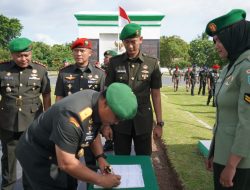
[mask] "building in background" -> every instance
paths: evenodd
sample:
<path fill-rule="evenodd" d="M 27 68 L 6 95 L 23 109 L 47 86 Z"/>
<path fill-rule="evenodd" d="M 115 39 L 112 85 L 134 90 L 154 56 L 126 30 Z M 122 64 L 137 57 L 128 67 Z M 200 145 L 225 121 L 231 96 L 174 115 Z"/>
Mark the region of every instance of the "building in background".
<path fill-rule="evenodd" d="M 119 36 L 118 35 L 123 28 L 118 26 L 118 12 L 90 12 L 84 11 L 82 12 L 78 12 L 74 15 L 77 20 L 78 30 L 78 36 L 87 38 L 92 40 L 93 44 L 94 55 L 91 58 L 93 62 L 103 60 L 103 53 L 107 50 L 112 50 L 119 51 L 119 53 L 125 52 L 122 42 L 118 40 Z M 160 34 L 161 22 L 165 15 L 158 12 L 127 12 L 131 22 L 141 25 L 142 29 L 143 42 L 142 47 L 143 52 L 152 56 L 159 58 L 160 54 Z"/>

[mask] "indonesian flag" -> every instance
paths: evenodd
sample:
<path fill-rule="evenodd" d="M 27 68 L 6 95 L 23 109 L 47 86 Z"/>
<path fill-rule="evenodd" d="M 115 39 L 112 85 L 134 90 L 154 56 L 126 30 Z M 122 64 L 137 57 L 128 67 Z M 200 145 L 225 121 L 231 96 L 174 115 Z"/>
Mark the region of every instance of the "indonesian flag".
<path fill-rule="evenodd" d="M 120 27 L 124 27 L 126 24 L 130 23 L 130 20 L 128 16 L 123 8 L 119 6 L 119 25 Z"/>

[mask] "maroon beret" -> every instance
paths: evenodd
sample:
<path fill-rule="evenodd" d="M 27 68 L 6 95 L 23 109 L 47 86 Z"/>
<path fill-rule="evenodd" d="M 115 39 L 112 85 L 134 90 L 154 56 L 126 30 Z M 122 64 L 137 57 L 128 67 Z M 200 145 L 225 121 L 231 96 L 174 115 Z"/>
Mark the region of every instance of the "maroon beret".
<path fill-rule="evenodd" d="M 92 44 L 91 40 L 90 40 L 86 38 L 78 38 L 72 43 L 71 48 L 72 49 L 73 49 L 77 47 L 84 48 L 92 49 Z"/>

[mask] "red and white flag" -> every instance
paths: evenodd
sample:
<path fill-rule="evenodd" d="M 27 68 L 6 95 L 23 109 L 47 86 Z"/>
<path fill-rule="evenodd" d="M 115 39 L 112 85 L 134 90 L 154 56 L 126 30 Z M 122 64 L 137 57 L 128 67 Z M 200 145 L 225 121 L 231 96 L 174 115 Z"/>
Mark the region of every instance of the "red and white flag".
<path fill-rule="evenodd" d="M 119 27 L 123 27 L 127 24 L 130 23 L 130 20 L 128 16 L 123 8 L 119 6 Z"/>

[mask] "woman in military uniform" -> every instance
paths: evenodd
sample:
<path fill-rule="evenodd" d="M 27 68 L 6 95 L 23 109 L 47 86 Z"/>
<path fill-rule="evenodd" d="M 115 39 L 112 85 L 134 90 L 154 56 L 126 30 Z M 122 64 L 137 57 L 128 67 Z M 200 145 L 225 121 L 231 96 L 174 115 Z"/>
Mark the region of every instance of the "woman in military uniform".
<path fill-rule="evenodd" d="M 213 37 L 215 47 L 218 52 L 220 57 L 228 60 L 229 61 L 228 65 L 224 67 L 217 82 L 215 90 L 216 120 L 214 131 L 214 136 L 211 145 L 207 165 L 208 170 L 213 168 L 214 174 L 214 186 L 215 190 L 223 190 L 227 189 L 234 190 L 245 190 L 250 189 L 250 116 L 250 33 L 250 22 L 245 20 L 246 12 L 240 9 L 235 9 L 226 14 L 211 21 L 207 24 L 206 31 L 207 34 Z"/>

